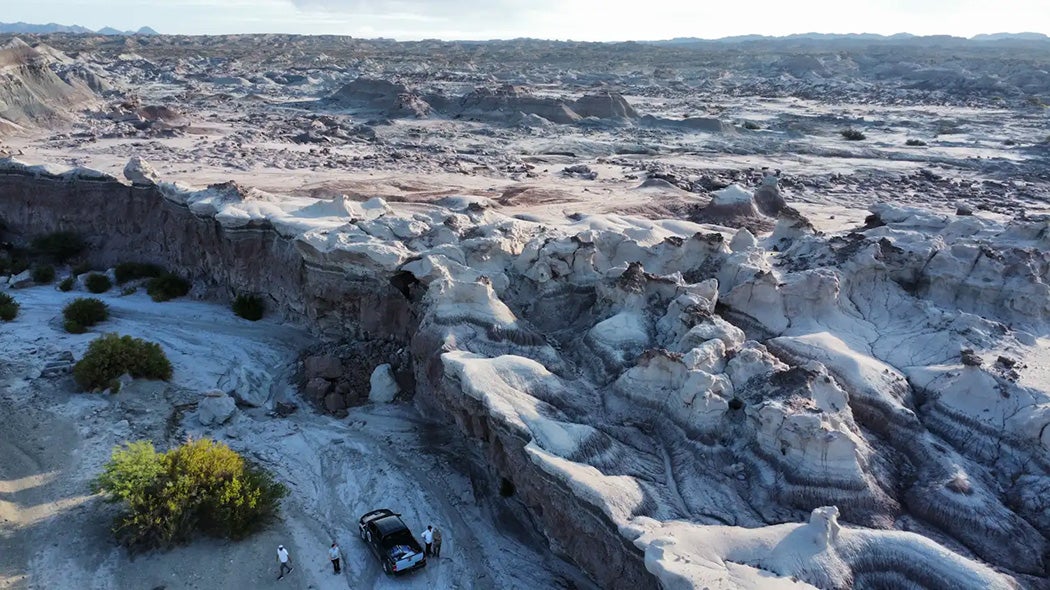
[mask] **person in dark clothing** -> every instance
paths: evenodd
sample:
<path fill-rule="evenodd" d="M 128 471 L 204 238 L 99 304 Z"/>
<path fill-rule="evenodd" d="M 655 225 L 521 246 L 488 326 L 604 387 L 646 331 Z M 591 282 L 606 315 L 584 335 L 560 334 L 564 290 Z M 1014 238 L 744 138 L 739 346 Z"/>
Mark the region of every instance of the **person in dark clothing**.
<path fill-rule="evenodd" d="M 442 534 L 439 528 L 433 528 L 433 547 L 432 549 L 434 557 L 438 558 L 440 557 L 442 542 Z"/>

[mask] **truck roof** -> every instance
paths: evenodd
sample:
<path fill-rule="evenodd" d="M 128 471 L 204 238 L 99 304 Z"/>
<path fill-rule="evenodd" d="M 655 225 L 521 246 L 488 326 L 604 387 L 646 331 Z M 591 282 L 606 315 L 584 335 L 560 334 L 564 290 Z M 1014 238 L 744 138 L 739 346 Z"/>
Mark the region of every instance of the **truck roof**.
<path fill-rule="evenodd" d="M 373 522 L 381 536 L 385 537 L 398 532 L 408 531 L 407 527 L 401 519 L 395 515 L 387 515 L 373 521 Z"/>

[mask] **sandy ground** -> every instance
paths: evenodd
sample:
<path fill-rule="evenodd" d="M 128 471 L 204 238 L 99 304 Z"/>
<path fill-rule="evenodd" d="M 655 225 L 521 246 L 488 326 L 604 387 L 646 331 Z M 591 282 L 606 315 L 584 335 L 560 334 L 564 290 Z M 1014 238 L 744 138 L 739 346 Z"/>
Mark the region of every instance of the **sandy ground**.
<path fill-rule="evenodd" d="M 184 414 L 175 408 L 192 401 L 234 361 L 284 377 L 308 336 L 294 328 L 267 321 L 248 323 L 219 306 L 185 300 L 156 304 L 143 294 L 101 296 L 111 307 L 113 316 L 93 333 L 75 336 L 62 332 L 58 320 L 63 303 L 79 295 L 40 287 L 11 292 L 23 306 L 15 322 L 0 324 L 0 415 L 5 416 L 0 440 L 0 589 L 42 589 L 383 588 L 591 588 L 575 569 L 549 552 L 532 528 L 509 516 L 512 500 L 473 485 L 469 475 L 471 452 L 459 436 L 420 417 L 411 405 L 384 405 L 356 408 L 345 421 L 319 415 L 304 407 L 288 418 L 271 418 L 264 409 L 240 410 L 231 423 L 210 432 L 200 426 L 191 407 Z M 115 509 L 90 494 L 89 484 L 116 444 L 146 438 L 163 448 L 188 436 L 214 436 L 270 468 L 290 489 L 279 520 L 258 535 L 239 543 L 204 538 L 174 550 L 131 556 L 112 541 L 108 528 Z M 115 331 L 160 342 L 176 369 L 171 384 L 137 381 L 117 395 L 78 394 L 70 377 L 40 377 L 43 364 L 68 350 L 78 357 L 98 332 Z M 356 517 L 379 506 L 400 511 L 408 524 L 420 531 L 431 522 L 444 531 L 443 555 L 418 572 L 390 580 L 356 535 Z M 296 570 L 276 581 L 275 548 L 282 543 L 289 548 Z M 326 551 L 334 538 L 342 547 L 345 565 L 342 576 L 333 574 Z M 294 402 L 297 394 L 289 388 L 278 396 Z"/>

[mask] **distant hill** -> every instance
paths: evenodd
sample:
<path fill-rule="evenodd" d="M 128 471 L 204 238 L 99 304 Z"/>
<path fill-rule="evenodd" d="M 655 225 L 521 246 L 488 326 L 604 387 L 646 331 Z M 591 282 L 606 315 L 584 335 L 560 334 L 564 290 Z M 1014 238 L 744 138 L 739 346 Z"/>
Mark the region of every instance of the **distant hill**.
<path fill-rule="evenodd" d="M 714 39 L 705 39 L 693 37 L 681 37 L 664 40 L 644 42 L 649 44 L 662 45 L 695 44 L 700 43 L 737 43 L 784 40 L 805 41 L 838 41 L 842 40 L 869 41 L 887 41 L 920 40 L 940 41 L 951 40 L 965 41 L 965 38 L 946 35 L 918 36 L 907 33 L 899 33 L 892 35 L 885 35 L 865 33 L 841 34 L 813 33 L 803 33 L 783 36 L 749 35 L 734 36 Z M 1049 41 L 1050 37 L 1041 33 L 998 33 L 977 35 L 969 39 L 976 41 L 1007 41 L 1011 40 L 1032 41 Z"/>
<path fill-rule="evenodd" d="M 33 24 L 21 22 L 11 23 L 4 23 L 0 22 L 0 33 L 31 34 L 66 33 L 94 33 L 89 29 L 75 25 L 71 26 L 61 25 L 55 23 L 41 24 Z"/>
<path fill-rule="evenodd" d="M 21 22 L 11 23 L 0 22 L 0 34 L 45 34 L 58 33 L 81 34 L 120 35 L 158 35 L 156 31 L 149 27 L 143 27 L 136 31 L 123 31 L 110 27 L 105 27 L 96 31 L 77 25 L 62 25 L 54 23 L 42 24 L 34 24 Z"/>
<path fill-rule="evenodd" d="M 1033 41 L 1045 41 L 1050 39 L 1047 35 L 1041 33 L 1029 32 L 1023 32 L 1021 33 L 1007 33 L 983 34 L 972 37 L 973 40 L 982 41 L 1016 40 Z"/>

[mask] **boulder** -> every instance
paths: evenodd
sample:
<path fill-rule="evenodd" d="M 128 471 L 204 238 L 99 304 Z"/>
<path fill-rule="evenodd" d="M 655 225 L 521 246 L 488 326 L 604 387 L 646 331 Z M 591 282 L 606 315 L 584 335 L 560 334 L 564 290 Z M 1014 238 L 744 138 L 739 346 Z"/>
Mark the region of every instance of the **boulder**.
<path fill-rule="evenodd" d="M 388 403 L 394 400 L 394 399 L 399 392 L 399 388 L 390 365 L 388 364 L 383 364 L 376 367 L 371 376 L 370 381 L 370 386 L 369 401 L 376 403 Z"/>
<path fill-rule="evenodd" d="M 325 355 L 316 355 L 304 358 L 304 368 L 307 379 L 321 378 L 331 380 L 338 379 L 343 373 L 343 368 L 341 360 L 337 357 Z"/>
<path fill-rule="evenodd" d="M 324 378 L 316 377 L 309 380 L 306 384 L 303 393 L 308 399 L 317 400 L 323 400 L 330 391 L 332 384 Z"/>
<path fill-rule="evenodd" d="M 9 280 L 10 287 L 15 288 L 23 288 L 31 286 L 34 284 L 30 271 L 28 269 L 18 274 L 13 276 Z"/>
<path fill-rule="evenodd" d="M 273 377 L 264 371 L 248 369 L 242 365 L 235 365 L 218 379 L 217 388 L 231 396 L 239 402 L 252 407 L 261 407 L 267 405 L 273 397 Z"/>
<path fill-rule="evenodd" d="M 155 185 L 159 180 L 159 175 L 154 168 L 139 156 L 130 158 L 123 171 L 125 178 L 136 185 Z"/>
<path fill-rule="evenodd" d="M 337 412 L 346 408 L 346 405 L 343 396 L 337 393 L 330 393 L 324 397 L 324 405 L 326 410 L 331 413 Z"/>
<path fill-rule="evenodd" d="M 235 400 L 224 392 L 219 390 L 213 390 L 203 393 L 198 405 L 198 420 L 204 426 L 217 426 L 226 423 L 233 416 L 237 409 Z"/>

